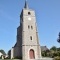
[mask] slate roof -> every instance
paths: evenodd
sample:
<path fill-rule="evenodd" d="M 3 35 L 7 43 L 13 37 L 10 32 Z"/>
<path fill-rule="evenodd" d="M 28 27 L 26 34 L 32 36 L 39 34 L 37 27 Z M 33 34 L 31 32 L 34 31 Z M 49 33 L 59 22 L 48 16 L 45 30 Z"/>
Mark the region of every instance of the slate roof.
<path fill-rule="evenodd" d="M 41 46 L 41 51 L 44 51 L 49 50 L 46 46 Z"/>

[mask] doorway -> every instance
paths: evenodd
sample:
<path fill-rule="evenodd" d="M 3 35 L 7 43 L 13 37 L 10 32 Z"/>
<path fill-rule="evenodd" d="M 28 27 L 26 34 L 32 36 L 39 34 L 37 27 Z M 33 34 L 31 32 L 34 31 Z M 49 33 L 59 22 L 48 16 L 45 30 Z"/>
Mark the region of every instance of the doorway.
<path fill-rule="evenodd" d="M 29 53 L 30 59 L 35 59 L 35 54 L 33 49 L 30 49 Z"/>

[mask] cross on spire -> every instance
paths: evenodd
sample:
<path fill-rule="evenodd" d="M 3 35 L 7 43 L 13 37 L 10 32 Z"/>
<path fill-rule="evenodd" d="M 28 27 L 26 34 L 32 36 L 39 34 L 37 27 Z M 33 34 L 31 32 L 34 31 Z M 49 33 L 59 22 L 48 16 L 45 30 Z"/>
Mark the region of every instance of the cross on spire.
<path fill-rule="evenodd" d="M 24 8 L 27 9 L 28 9 L 28 5 L 27 0 L 25 0 L 25 4 Z"/>

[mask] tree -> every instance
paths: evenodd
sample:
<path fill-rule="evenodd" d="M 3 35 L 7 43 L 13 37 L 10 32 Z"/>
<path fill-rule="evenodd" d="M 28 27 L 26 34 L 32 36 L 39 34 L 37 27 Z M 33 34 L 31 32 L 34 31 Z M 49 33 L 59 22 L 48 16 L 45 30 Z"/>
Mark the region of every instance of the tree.
<path fill-rule="evenodd" d="M 60 44 L 60 33 L 59 31 L 59 36 L 57 40 L 57 42 L 59 42 Z"/>
<path fill-rule="evenodd" d="M 51 49 L 50 47 L 50 50 L 56 51 L 57 49 L 54 45 Z"/>
<path fill-rule="evenodd" d="M 45 50 L 46 51 L 42 51 L 42 56 L 45 57 L 51 57 L 55 59 L 53 60 L 60 60 L 60 47 L 58 48 L 54 46 L 52 47 L 51 47 L 49 51 Z"/>

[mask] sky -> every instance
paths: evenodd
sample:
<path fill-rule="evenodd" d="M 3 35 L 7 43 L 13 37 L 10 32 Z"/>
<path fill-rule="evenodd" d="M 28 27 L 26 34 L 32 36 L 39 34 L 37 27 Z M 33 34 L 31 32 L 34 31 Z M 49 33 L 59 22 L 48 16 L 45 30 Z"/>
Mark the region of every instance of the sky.
<path fill-rule="evenodd" d="M 36 19 L 38 32 L 39 42 L 41 46 L 48 46 L 46 47 L 51 48 L 53 46 L 60 47 L 60 45 L 57 41 L 58 35 L 60 31 L 60 0 L 27 0 L 28 2 L 29 8 L 34 10 L 36 14 Z M 24 6 L 25 2 L 25 0 L 0 0 L 0 49 L 3 49 L 7 54 L 8 50 L 9 50 L 15 45 L 16 41 L 17 32 L 17 28 L 20 24 L 20 14 Z"/>

